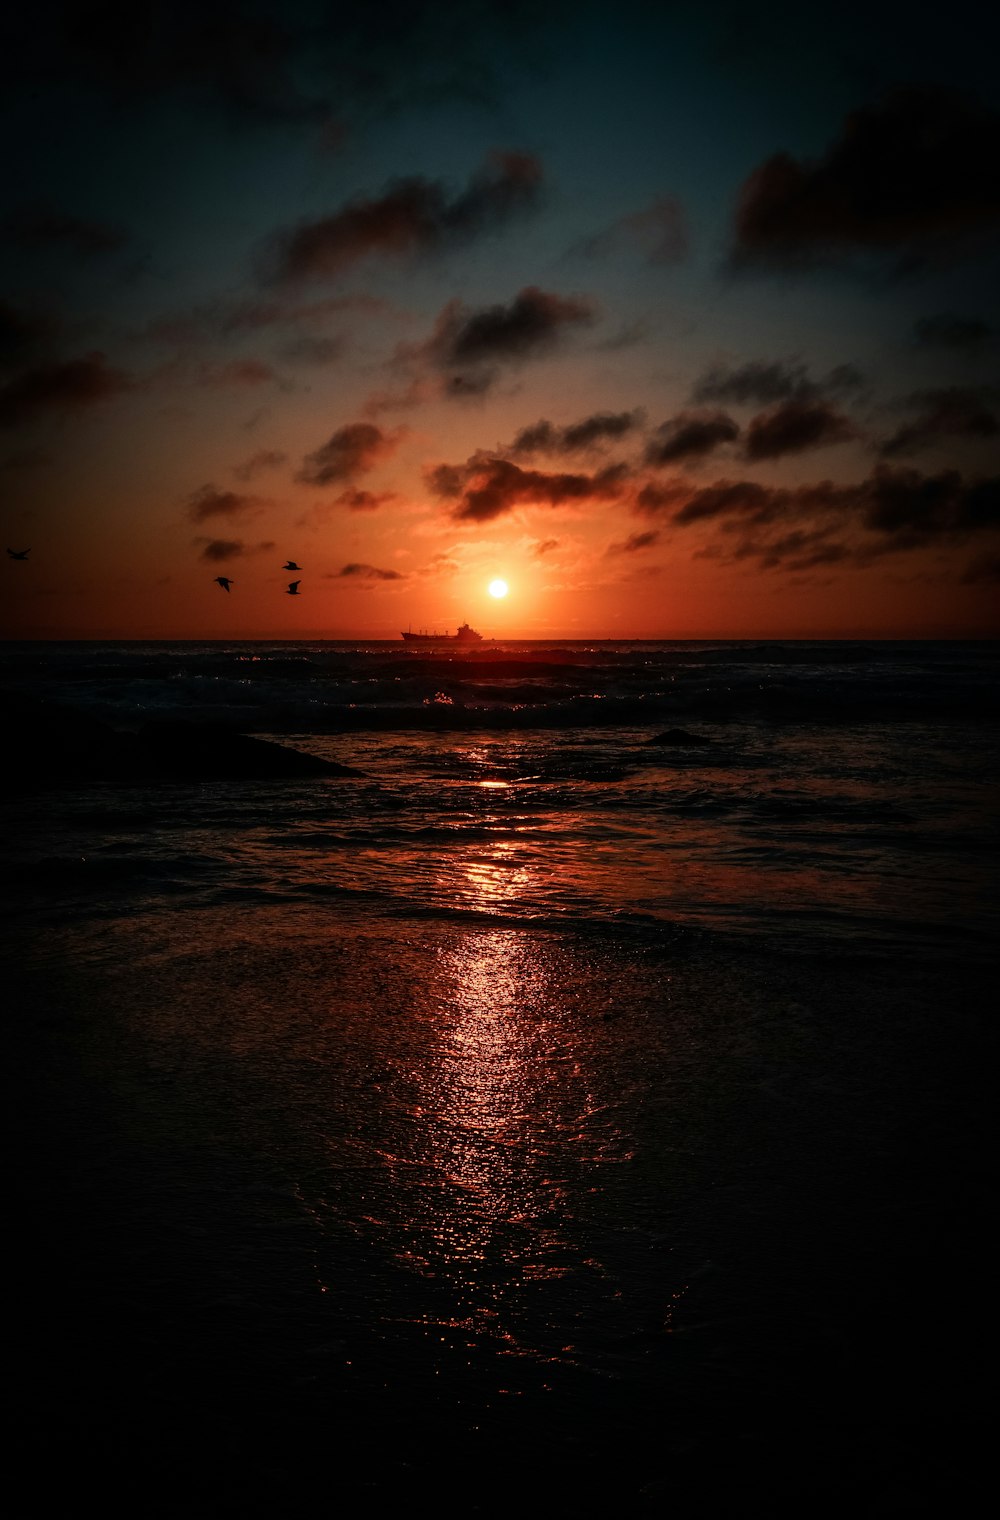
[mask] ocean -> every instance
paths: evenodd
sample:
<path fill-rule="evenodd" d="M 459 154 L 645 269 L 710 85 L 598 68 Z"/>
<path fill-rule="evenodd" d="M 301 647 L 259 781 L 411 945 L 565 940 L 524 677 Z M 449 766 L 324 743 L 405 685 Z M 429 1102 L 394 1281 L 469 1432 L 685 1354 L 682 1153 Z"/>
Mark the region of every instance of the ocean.
<path fill-rule="evenodd" d="M 70 754 L 4 793 L 5 980 L 8 996 L 17 1426 L 36 1515 L 84 1493 L 112 1513 L 284 1514 L 425 1502 L 442 1514 L 634 1514 L 799 1513 L 839 1503 L 868 1516 L 936 1511 L 970 1502 L 987 1431 L 984 1352 L 988 1047 L 997 959 L 997 645 L 966 643 L 593 641 L 426 648 L 385 643 L 10 644 L 0 647 L 0 679 L 15 752 L 39 710 L 133 736 L 175 721 L 257 737 L 350 767 L 352 775 L 263 779 L 77 775 Z"/>

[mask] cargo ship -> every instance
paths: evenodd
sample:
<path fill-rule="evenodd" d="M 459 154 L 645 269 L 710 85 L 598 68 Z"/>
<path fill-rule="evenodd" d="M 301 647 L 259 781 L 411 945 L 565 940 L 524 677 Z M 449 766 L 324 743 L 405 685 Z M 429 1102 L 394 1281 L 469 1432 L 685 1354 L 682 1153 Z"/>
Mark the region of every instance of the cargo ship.
<path fill-rule="evenodd" d="M 447 633 L 402 631 L 401 636 L 404 641 L 423 644 L 430 643 L 450 643 L 471 644 L 483 641 L 483 635 L 470 627 L 467 623 L 463 623 L 453 636 Z"/>

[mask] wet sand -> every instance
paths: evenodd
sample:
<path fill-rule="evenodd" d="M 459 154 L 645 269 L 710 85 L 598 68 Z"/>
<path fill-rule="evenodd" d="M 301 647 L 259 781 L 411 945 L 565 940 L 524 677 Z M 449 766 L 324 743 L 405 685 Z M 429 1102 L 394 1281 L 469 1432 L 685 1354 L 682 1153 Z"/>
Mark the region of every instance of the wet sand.
<path fill-rule="evenodd" d="M 978 1367 L 984 1302 L 984 971 L 753 955 L 686 939 L 662 947 L 480 924 L 372 922 L 285 908 L 109 919 L 20 939 L 4 977 L 13 997 L 11 1192 L 16 1201 L 19 1437 L 39 1514 L 75 1493 L 115 1513 L 270 1513 L 430 1500 L 440 1512 L 714 1513 L 720 1504 L 763 1515 L 841 1503 L 872 1516 L 959 1503 L 971 1484 L 985 1427 Z"/>

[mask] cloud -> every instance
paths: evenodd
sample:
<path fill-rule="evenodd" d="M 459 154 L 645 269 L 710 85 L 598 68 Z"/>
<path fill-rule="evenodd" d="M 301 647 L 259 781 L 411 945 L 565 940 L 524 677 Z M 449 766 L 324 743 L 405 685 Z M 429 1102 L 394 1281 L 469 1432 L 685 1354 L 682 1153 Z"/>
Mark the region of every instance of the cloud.
<path fill-rule="evenodd" d="M 854 365 L 845 364 L 835 367 L 823 381 L 812 379 L 806 366 L 800 362 L 769 361 L 752 361 L 736 367 L 714 366 L 697 381 L 692 391 L 692 399 L 697 403 L 712 402 L 769 405 L 784 401 L 814 401 L 828 394 L 835 394 L 856 389 L 863 384 L 863 377 Z"/>
<path fill-rule="evenodd" d="M 427 477 L 431 490 L 441 498 L 455 502 L 449 515 L 458 522 L 486 522 L 507 514 L 519 505 L 561 506 L 589 500 L 615 500 L 620 496 L 626 469 L 621 465 L 613 465 L 594 475 L 543 472 L 523 469 L 506 459 L 475 457 L 464 466 L 441 465 L 429 471 Z"/>
<path fill-rule="evenodd" d="M 654 438 L 647 447 L 645 459 L 653 467 L 679 463 L 685 460 L 703 458 L 723 444 L 734 441 L 739 435 L 739 426 L 724 412 L 686 412 L 680 413 L 660 426 Z"/>
<path fill-rule="evenodd" d="M 261 449 L 256 452 L 248 459 L 242 463 L 233 467 L 232 473 L 239 479 L 243 481 L 248 481 L 258 474 L 277 469 L 287 462 L 288 457 L 284 452 L 273 449 Z"/>
<path fill-rule="evenodd" d="M 636 251 L 651 265 L 671 265 L 683 261 L 690 247 L 684 212 L 679 200 L 665 196 L 643 210 L 619 219 L 603 231 L 580 244 L 573 251 L 590 258 L 599 258 L 623 252 Z"/>
<path fill-rule="evenodd" d="M 110 367 L 103 352 L 93 352 L 79 359 L 43 364 L 23 372 L 0 386 L 0 426 L 16 426 L 45 411 L 77 411 L 132 389 L 135 382 L 126 372 Z"/>
<path fill-rule="evenodd" d="M 187 517 L 193 522 L 200 523 L 214 517 L 219 517 L 231 519 L 257 513 L 265 503 L 259 498 L 230 491 L 219 491 L 211 484 L 206 484 L 191 495 L 188 501 Z"/>
<path fill-rule="evenodd" d="M 625 541 L 610 544 L 605 552 L 608 557 L 635 553 L 653 547 L 659 543 L 661 534 L 658 530 L 649 530 L 644 532 L 630 535 Z"/>
<path fill-rule="evenodd" d="M 493 154 L 460 194 L 451 196 L 440 182 L 416 177 L 394 181 L 378 198 L 352 200 L 330 215 L 275 234 L 265 256 L 264 278 L 281 283 L 336 280 L 357 263 L 372 256 L 403 258 L 437 252 L 499 230 L 509 222 L 538 207 L 543 179 L 540 162 L 528 153 L 504 152 Z"/>
<path fill-rule="evenodd" d="M 550 538 L 539 542 L 535 544 L 533 551 L 534 556 L 540 558 L 558 548 L 560 544 L 558 540 Z"/>
<path fill-rule="evenodd" d="M 473 400 L 484 397 L 497 382 L 503 365 L 515 366 L 554 350 L 573 328 L 589 325 L 596 319 L 597 308 L 590 299 L 580 296 L 566 297 L 531 286 L 522 288 L 510 303 L 470 309 L 457 299 L 447 303 L 439 313 L 429 338 L 418 344 L 400 344 L 393 359 L 394 372 L 403 374 L 406 382 L 403 388 L 370 396 L 364 408 L 367 415 L 415 406 L 432 399 Z"/>
<path fill-rule="evenodd" d="M 914 393 L 909 399 L 911 404 L 920 407 L 919 415 L 910 423 L 904 425 L 882 445 L 881 454 L 887 458 L 915 452 L 943 437 L 980 439 L 996 437 L 1000 432 L 1000 419 L 994 406 L 987 405 L 987 398 L 992 399 L 992 393 L 983 389 L 955 387 Z"/>
<path fill-rule="evenodd" d="M 993 330 L 987 322 L 977 318 L 964 317 L 951 313 L 941 313 L 919 320 L 914 325 L 914 335 L 916 342 L 922 346 L 958 349 L 970 349 L 979 347 L 993 335 Z"/>
<path fill-rule="evenodd" d="M 197 539 L 194 543 L 203 545 L 201 558 L 214 563 L 223 563 L 242 556 L 246 550 L 242 541 L 236 540 L 223 540 L 219 539 L 211 540 Z"/>
<path fill-rule="evenodd" d="M 351 482 L 356 476 L 368 472 L 393 451 L 400 440 L 401 434 L 387 435 L 376 425 L 367 421 L 346 425 L 335 432 L 325 444 L 311 454 L 306 455 L 296 479 L 306 484 L 320 486 Z"/>
<path fill-rule="evenodd" d="M 500 304 L 471 310 L 457 301 L 450 302 L 439 315 L 427 352 L 439 368 L 450 369 L 487 363 L 520 361 L 551 349 L 569 328 L 592 323 L 596 315 L 594 303 L 583 297 L 565 297 L 531 286 L 523 288 L 509 305 Z"/>
<path fill-rule="evenodd" d="M 350 487 L 329 502 L 315 503 L 297 519 L 296 525 L 303 527 L 316 527 L 327 523 L 338 509 L 356 512 L 371 512 L 398 500 L 396 493 L 392 492 L 374 493 L 354 487 Z"/>
<path fill-rule="evenodd" d="M 566 455 L 591 449 L 609 441 L 617 441 L 640 426 L 645 418 L 641 408 L 626 412 L 614 413 L 595 413 L 573 424 L 558 428 L 544 419 L 521 430 L 505 452 L 518 457 L 529 457 L 538 453 L 561 454 Z"/>
<path fill-rule="evenodd" d="M 712 524 L 721 537 L 698 552 L 718 557 L 723 551 L 731 561 L 756 560 L 764 569 L 779 566 L 799 570 L 838 563 L 869 564 L 880 558 L 928 546 L 960 546 L 979 536 L 1000 533 L 1000 477 L 967 481 L 955 470 L 932 475 L 880 466 L 858 483 L 839 485 L 826 481 L 789 488 L 764 486 L 756 482 L 723 480 L 695 489 L 680 476 L 658 495 L 646 488 L 636 499 L 636 510 L 680 528 Z"/>
<path fill-rule="evenodd" d="M 878 103 L 848 114 L 840 135 L 817 161 L 800 161 L 781 151 L 756 168 L 742 187 L 734 226 L 732 261 L 735 266 L 803 267 L 846 260 L 859 253 L 891 253 L 909 256 L 937 252 L 1000 224 L 1000 183 L 995 172 L 1000 153 L 1000 116 L 967 96 L 945 89 L 909 87 L 897 90 Z"/>
<path fill-rule="evenodd" d="M 41 249 L 47 246 L 64 249 L 68 255 L 85 259 L 116 251 L 130 242 L 129 234 L 121 228 L 94 220 L 75 216 L 57 209 L 38 205 L 24 206 L 9 214 L 0 225 L 0 230 L 6 240 L 25 248 Z"/>
<path fill-rule="evenodd" d="M 256 0 L 252 7 L 223 0 L 147 0 L 140 14 L 119 0 L 26 8 L 17 16 L 17 87 L 38 91 L 40 81 L 71 85 L 86 111 L 90 90 L 124 104 L 176 101 L 188 115 L 194 107 L 224 116 L 237 127 L 297 124 L 327 133 L 332 126 L 343 132 L 408 110 L 424 112 L 445 102 L 496 110 L 511 71 L 532 67 L 529 38 L 545 21 L 527 7 L 509 5 L 509 0 L 482 0 L 468 7 L 389 0 L 368 8 L 294 0 Z"/>
<path fill-rule="evenodd" d="M 790 401 L 750 420 L 743 449 L 748 460 L 759 461 L 773 459 L 850 440 L 857 436 L 857 430 L 850 420 L 826 403 L 811 403 L 800 401 Z"/>
<path fill-rule="evenodd" d="M 351 578 L 364 581 L 391 581 L 402 580 L 406 578 L 403 574 L 394 570 L 382 569 L 363 563 L 350 563 L 343 566 L 334 578 Z"/>
<path fill-rule="evenodd" d="M 335 500 L 334 505 L 343 507 L 351 511 L 362 512 L 374 511 L 384 505 L 397 499 L 396 493 L 392 492 L 373 493 L 368 491 L 356 488 L 350 488 L 339 495 Z"/>

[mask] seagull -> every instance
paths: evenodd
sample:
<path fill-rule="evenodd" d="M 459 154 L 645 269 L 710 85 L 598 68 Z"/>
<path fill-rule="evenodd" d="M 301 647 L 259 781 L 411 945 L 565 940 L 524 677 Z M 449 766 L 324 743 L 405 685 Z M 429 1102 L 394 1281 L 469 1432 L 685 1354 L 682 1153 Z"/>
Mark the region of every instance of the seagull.
<path fill-rule="evenodd" d="M 293 595 L 298 595 L 299 593 L 298 589 L 301 582 L 297 580 L 292 582 L 288 585 L 286 594 Z"/>
<path fill-rule="evenodd" d="M 301 570 L 301 568 L 294 560 L 290 560 L 282 566 L 282 570 L 291 571 Z"/>
<path fill-rule="evenodd" d="M 22 551 L 14 551 L 8 547 L 7 550 L 8 555 L 11 559 L 25 561 L 30 553 L 30 549 L 26 549 Z"/>
<path fill-rule="evenodd" d="M 228 593 L 232 583 L 231 579 L 224 576 L 215 577 L 215 583 L 217 584 Z"/>

